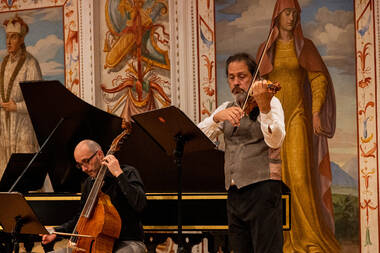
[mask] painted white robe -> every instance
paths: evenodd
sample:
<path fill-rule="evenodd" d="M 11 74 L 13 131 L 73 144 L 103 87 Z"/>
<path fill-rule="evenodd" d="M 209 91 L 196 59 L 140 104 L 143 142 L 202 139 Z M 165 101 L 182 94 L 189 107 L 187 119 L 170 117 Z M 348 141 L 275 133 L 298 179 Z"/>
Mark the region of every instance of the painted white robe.
<path fill-rule="evenodd" d="M 38 151 L 38 143 L 34 131 L 19 84 L 19 82 L 29 80 L 41 80 L 42 76 L 39 64 L 35 58 L 30 54 L 26 52 L 26 59 L 15 79 L 10 96 L 9 100 L 13 100 L 16 103 L 17 111 L 11 112 L 6 112 L 4 109 L 0 108 L 0 179 L 3 174 L 9 159 L 12 153 L 33 153 Z M 12 63 L 9 57 L 4 74 L 4 89 L 6 94 L 8 87 L 9 81 L 13 72 L 17 65 L 18 59 L 13 62 Z M 1 95 L 0 99 L 3 103 Z"/>

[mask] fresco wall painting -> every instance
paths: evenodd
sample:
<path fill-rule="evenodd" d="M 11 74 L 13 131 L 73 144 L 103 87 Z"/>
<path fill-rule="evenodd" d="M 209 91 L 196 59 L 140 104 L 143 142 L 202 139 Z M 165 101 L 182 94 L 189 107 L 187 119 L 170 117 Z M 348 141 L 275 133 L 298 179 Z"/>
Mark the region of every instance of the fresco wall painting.
<path fill-rule="evenodd" d="M 39 44 L 25 46 L 32 47 L 38 54 L 36 59 L 40 61 L 42 73 L 44 79 L 57 79 L 64 83 L 67 88 L 77 96 L 81 96 L 80 89 L 80 79 L 79 40 L 78 31 L 79 27 L 78 16 L 79 8 L 77 0 L 41 0 L 37 1 L 33 0 L 15 0 L 11 1 L 0 1 L 0 14 L 2 18 L 8 16 L 13 15 L 28 16 L 25 21 L 40 22 L 52 20 L 56 21 L 62 16 L 63 27 L 61 27 L 59 33 L 63 33 L 63 39 L 53 33 L 49 37 L 39 38 Z M 64 58 L 64 62 L 57 60 L 57 54 L 47 53 L 47 45 L 44 45 L 43 42 L 48 43 L 51 51 L 56 52 L 63 49 Z M 56 8 L 63 14 L 56 17 L 49 14 L 51 8 Z M 37 36 L 43 31 L 31 30 L 32 36 Z M 32 16 L 41 17 L 44 20 L 35 20 Z M 42 57 L 38 59 L 38 56 Z"/>
<path fill-rule="evenodd" d="M 61 42 L 64 58 L 63 65 L 56 65 L 56 76 L 60 75 L 66 87 L 77 96 L 82 97 L 85 89 L 100 94 L 100 102 L 97 106 L 117 115 L 127 115 L 135 109 L 137 111 L 163 107 L 172 104 L 172 94 L 176 94 L 177 104 L 187 103 L 189 107 L 195 106 L 199 109 L 197 120 L 201 120 L 214 110 L 217 104 L 216 83 L 217 60 L 216 49 L 215 19 L 214 15 L 215 1 L 209 0 L 196 0 L 196 36 L 194 38 L 191 28 L 182 33 L 178 18 L 173 20 L 177 25 L 169 24 L 169 5 L 177 7 L 175 17 L 179 17 L 188 10 L 180 10 L 182 3 L 175 1 L 148 0 L 144 1 L 134 0 L 141 3 L 138 8 L 133 8 L 124 1 L 124 5 L 120 6 L 117 0 L 101 0 L 99 14 L 101 18 L 98 37 L 101 45 L 100 66 L 92 66 L 101 70 L 100 82 L 83 84 L 81 69 L 81 51 L 83 47 L 80 36 L 82 21 L 86 18 L 80 15 L 87 15 L 82 6 L 77 0 L 10 0 L 0 2 L 0 15 L 9 15 L 26 11 L 42 12 L 47 8 L 59 8 L 62 13 L 62 28 L 63 38 Z M 379 209 L 378 205 L 379 193 L 378 152 L 377 81 L 379 70 L 379 3 L 375 0 L 354 0 L 354 15 L 356 56 L 357 142 L 359 194 L 361 252 L 379 252 Z M 194 94 L 189 101 L 179 95 L 182 88 L 172 83 L 170 70 L 171 58 L 176 59 L 176 70 L 180 76 L 179 70 L 184 63 L 179 57 L 170 57 L 170 45 L 178 45 L 175 51 L 179 56 L 180 38 L 191 38 L 190 44 L 194 44 L 196 52 L 189 52 L 197 59 L 197 64 L 188 64 L 193 70 L 187 70 L 198 74 L 198 94 Z M 52 63 L 54 59 L 48 59 L 44 63 Z M 177 32 L 169 30 L 173 27 L 177 27 Z M 87 26 L 94 24 L 90 22 L 82 25 Z M 95 33 L 91 26 L 88 31 Z M 92 72 L 85 72 L 91 75 L 96 75 Z M 262 28 L 263 33 L 268 29 Z M 94 52 L 99 49 L 91 48 Z M 177 91 L 173 93 L 173 86 Z M 43 63 L 41 67 L 44 73 Z M 176 38 L 171 37 L 176 34 Z"/>
<path fill-rule="evenodd" d="M 379 228 L 378 223 L 379 219 L 378 194 L 378 142 L 377 105 L 377 91 L 376 60 L 376 47 L 375 16 L 379 16 L 375 11 L 373 0 L 366 1 L 355 1 L 356 52 L 357 96 L 358 149 L 360 184 L 360 196 L 361 252 L 379 252 Z"/>
<path fill-rule="evenodd" d="M 106 111 L 120 116 L 130 121 L 130 115 L 167 106 L 171 104 L 171 92 L 169 50 L 170 38 L 168 24 L 168 2 L 160 0 L 144 0 L 122 1 L 108 0 L 102 1 L 100 31 L 100 40 L 103 44 L 100 60 L 101 64 L 101 74 L 102 106 Z"/>
<path fill-rule="evenodd" d="M 200 121 L 209 116 L 216 108 L 216 69 L 215 52 L 216 48 L 215 44 L 214 1 L 208 0 L 197 0 L 198 38 L 198 67 L 199 101 L 199 112 L 200 110 L 199 119 Z"/>

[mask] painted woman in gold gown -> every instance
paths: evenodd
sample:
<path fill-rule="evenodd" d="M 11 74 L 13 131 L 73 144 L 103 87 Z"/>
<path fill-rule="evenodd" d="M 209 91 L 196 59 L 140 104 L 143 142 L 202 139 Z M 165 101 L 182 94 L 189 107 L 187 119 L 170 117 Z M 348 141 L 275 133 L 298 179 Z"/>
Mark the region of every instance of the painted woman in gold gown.
<path fill-rule="evenodd" d="M 275 6 L 272 21 L 273 32 L 268 49 L 264 55 L 260 73 L 269 80 L 281 83 L 281 89 L 276 95 L 281 102 L 285 113 L 286 135 L 281 152 L 283 181 L 291 189 L 291 231 L 284 231 L 284 253 L 297 252 L 328 252 L 335 253 L 340 252 L 340 247 L 334 235 L 334 222 L 331 192 L 331 172 L 327 141 L 327 137 L 331 139 L 335 130 L 335 98 L 333 86 L 327 68 L 312 41 L 303 37 L 300 21 L 300 8 L 297 0 L 278 0 Z M 257 55 L 260 56 L 264 46 L 262 44 Z"/>

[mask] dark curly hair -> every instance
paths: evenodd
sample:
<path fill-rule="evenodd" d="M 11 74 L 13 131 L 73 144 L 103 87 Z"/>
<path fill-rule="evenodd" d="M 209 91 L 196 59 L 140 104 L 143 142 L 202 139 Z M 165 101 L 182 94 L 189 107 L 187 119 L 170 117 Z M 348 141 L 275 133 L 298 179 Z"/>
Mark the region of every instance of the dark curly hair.
<path fill-rule="evenodd" d="M 253 76 L 256 71 L 257 67 L 257 65 L 255 61 L 252 56 L 247 53 L 241 52 L 239 53 L 237 53 L 229 57 L 228 58 L 226 61 L 226 66 L 225 73 L 226 71 L 226 76 L 228 76 L 228 67 L 231 62 L 244 61 L 248 67 L 248 69 L 250 72 L 252 76 Z"/>

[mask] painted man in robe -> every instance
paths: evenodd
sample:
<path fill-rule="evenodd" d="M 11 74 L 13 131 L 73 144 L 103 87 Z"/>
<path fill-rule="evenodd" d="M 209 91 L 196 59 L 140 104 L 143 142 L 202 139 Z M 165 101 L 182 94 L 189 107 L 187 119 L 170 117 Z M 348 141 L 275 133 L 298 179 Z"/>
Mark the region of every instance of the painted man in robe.
<path fill-rule="evenodd" d="M 297 0 L 277 0 L 272 18 L 272 26 L 274 30 L 267 51 L 265 52 L 260 72 L 266 79 L 279 82 L 282 88 L 275 96 L 280 100 L 284 110 L 287 135 L 281 148 L 282 170 L 283 182 L 288 185 L 291 191 L 291 217 L 292 229 L 284 232 L 284 252 L 340 252 L 340 247 L 334 235 L 334 221 L 331 190 L 330 186 L 332 181 L 327 139 L 333 137 L 335 130 L 335 98 L 333 85 L 328 71 L 319 53 L 311 40 L 303 37 L 300 19 L 301 10 Z M 264 42 L 258 51 L 257 58 L 258 60 L 264 48 Z"/>
<path fill-rule="evenodd" d="M 0 75 L 0 140 L 0 179 L 4 172 L 5 168 L 12 153 L 32 153 L 38 151 L 38 144 L 24 100 L 19 84 L 19 82 L 29 80 L 41 80 L 42 76 L 39 64 L 35 58 L 29 53 L 26 50 L 24 39 L 29 29 L 27 25 L 20 17 L 16 16 L 3 22 L 6 35 L 6 44 L 8 53 L 4 58 L 1 64 Z"/>

